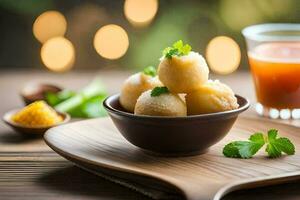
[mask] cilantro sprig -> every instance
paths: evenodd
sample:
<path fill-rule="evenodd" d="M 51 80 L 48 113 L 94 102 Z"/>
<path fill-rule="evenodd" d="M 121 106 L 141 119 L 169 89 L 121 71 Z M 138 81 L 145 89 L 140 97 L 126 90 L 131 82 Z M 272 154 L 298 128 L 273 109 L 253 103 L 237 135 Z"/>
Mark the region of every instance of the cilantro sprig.
<path fill-rule="evenodd" d="M 147 67 L 143 70 L 143 72 L 146 76 L 147 75 L 154 77 L 156 76 L 156 70 L 153 66 L 149 66 Z"/>
<path fill-rule="evenodd" d="M 277 138 L 278 134 L 278 130 L 274 129 L 270 129 L 266 136 L 262 133 L 256 133 L 252 134 L 248 140 L 249 141 L 234 141 L 228 144 L 223 148 L 223 152 L 224 156 L 234 158 L 242 158 L 246 159 L 250 158 L 256 154 L 265 144 L 267 145 L 265 150 L 270 158 L 275 158 L 279 157 L 284 153 L 288 155 L 294 155 L 295 153 L 295 147 L 291 141 L 288 138 L 282 137 Z"/>
<path fill-rule="evenodd" d="M 192 49 L 190 45 L 186 44 L 184 45 L 182 40 L 180 40 L 176 42 L 171 46 L 173 47 L 168 47 L 163 50 L 163 56 L 164 56 L 169 59 L 171 59 L 173 55 L 174 56 L 179 56 L 188 55 L 191 50 Z"/>
<path fill-rule="evenodd" d="M 267 146 L 266 151 L 270 157 L 280 157 L 282 154 L 282 152 L 286 153 L 288 155 L 293 155 L 295 152 L 295 148 L 291 141 L 287 138 L 282 137 L 278 138 L 277 139 L 278 131 L 274 129 L 272 129 L 268 131 L 268 135 Z"/>
<path fill-rule="evenodd" d="M 167 87 L 154 87 L 156 88 L 152 89 L 151 94 L 152 97 L 155 97 L 165 93 L 169 93 L 169 91 Z"/>

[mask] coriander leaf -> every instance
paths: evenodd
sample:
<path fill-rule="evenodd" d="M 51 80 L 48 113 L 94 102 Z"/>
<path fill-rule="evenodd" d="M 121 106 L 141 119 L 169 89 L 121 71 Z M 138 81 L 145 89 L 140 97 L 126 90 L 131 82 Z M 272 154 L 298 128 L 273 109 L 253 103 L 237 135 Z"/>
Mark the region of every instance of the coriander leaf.
<path fill-rule="evenodd" d="M 295 147 L 291 141 L 287 138 L 285 138 L 281 137 L 283 138 L 279 138 L 276 140 L 276 144 L 280 150 L 288 155 L 294 155 L 295 153 Z"/>
<path fill-rule="evenodd" d="M 256 154 L 259 149 L 265 144 L 263 143 L 258 143 L 250 141 L 235 141 L 226 145 L 223 150 L 223 154 L 227 157 L 240 158 L 246 158 L 244 159 L 250 158 L 255 154 Z"/>
<path fill-rule="evenodd" d="M 280 148 L 279 150 L 275 143 L 277 135 L 278 135 L 278 130 L 274 129 L 270 129 L 267 134 L 268 136 L 267 141 L 268 143 L 265 151 L 268 153 L 269 157 L 273 158 L 280 157 L 282 154 Z"/>
<path fill-rule="evenodd" d="M 184 41 L 180 40 L 178 41 L 173 44 L 173 48 L 179 49 L 183 47 L 183 42 Z"/>
<path fill-rule="evenodd" d="M 264 145 L 264 143 L 260 143 L 244 141 L 239 141 L 237 142 L 236 143 L 236 144 L 239 150 L 239 154 L 241 155 L 241 158 L 250 158 L 255 154 L 257 153 L 260 148 Z"/>
<path fill-rule="evenodd" d="M 241 158 L 240 153 L 239 155 L 239 151 L 238 149 L 234 143 L 233 141 L 232 143 L 230 143 L 224 146 L 226 147 L 223 148 L 223 152 L 224 156 L 234 158 Z"/>
<path fill-rule="evenodd" d="M 163 55 L 166 56 L 166 54 L 173 48 L 170 47 L 168 47 L 163 50 Z"/>
<path fill-rule="evenodd" d="M 264 145 L 265 144 L 265 140 L 263 134 L 264 133 L 254 133 L 256 134 L 252 134 L 249 139 L 251 141 L 257 143 L 263 144 Z"/>
<path fill-rule="evenodd" d="M 176 55 L 180 55 L 178 53 L 178 49 L 170 49 L 165 55 L 166 58 L 171 59 L 172 57 L 172 56 Z"/>
<path fill-rule="evenodd" d="M 278 132 L 277 130 L 273 129 L 272 129 L 268 131 L 268 144 L 266 150 L 267 154 L 268 152 L 269 157 L 273 158 L 280 157 L 282 154 L 282 152 L 286 153 L 288 155 L 293 155 L 295 152 L 295 147 L 289 139 L 283 137 L 277 138 Z"/>
<path fill-rule="evenodd" d="M 167 87 L 155 87 L 151 92 L 151 96 L 154 97 L 158 96 L 165 93 L 169 93 L 169 91 Z"/>
<path fill-rule="evenodd" d="M 291 155 L 295 154 L 295 147 L 291 141 L 287 138 L 282 137 L 278 138 L 277 139 L 278 131 L 279 130 L 274 129 L 270 129 L 267 134 L 267 138 L 266 139 L 263 133 L 256 133 L 252 135 L 249 137 L 249 141 L 235 141 L 228 144 L 223 148 L 223 153 L 226 157 L 239 158 L 250 158 L 255 154 L 266 144 L 267 144 L 265 151 L 268 153 L 269 157 L 274 158 L 282 156 L 282 152 L 286 153 L 287 155 Z"/>
<path fill-rule="evenodd" d="M 143 72 L 146 76 L 147 75 L 154 77 L 156 76 L 156 70 L 153 66 L 149 66 L 147 67 L 143 70 Z"/>
<path fill-rule="evenodd" d="M 278 134 L 278 130 L 274 129 L 270 129 L 268 132 L 268 140 L 270 141 L 276 139 L 276 138 Z"/>
<path fill-rule="evenodd" d="M 173 47 L 168 47 L 163 50 L 163 56 L 164 56 L 169 59 L 171 59 L 173 55 L 174 56 L 180 56 L 187 55 L 191 50 L 192 49 L 190 45 L 186 44 L 184 45 L 182 40 L 180 40 L 176 42 L 171 46 Z"/>
<path fill-rule="evenodd" d="M 227 157 L 240 158 L 250 158 L 254 155 L 262 148 L 265 143 L 264 137 L 262 133 L 256 133 L 252 135 L 251 135 L 249 139 L 249 141 L 235 141 L 230 143 L 225 146 L 223 150 L 223 154 Z"/>
<path fill-rule="evenodd" d="M 263 133 L 256 133 L 252 134 L 249 138 L 249 142 L 250 141 L 254 144 L 251 144 L 250 149 L 250 150 L 252 154 L 252 155 L 256 154 L 259 150 L 260 149 L 265 145 L 265 139 Z"/>
<path fill-rule="evenodd" d="M 278 149 L 273 143 L 269 143 L 266 148 L 266 152 L 268 153 L 269 157 L 274 158 L 280 157 L 282 155 L 281 150 Z"/>
<path fill-rule="evenodd" d="M 239 141 L 241 142 L 237 142 L 239 151 L 239 153 L 241 156 L 241 158 L 250 158 L 255 154 L 256 154 L 258 150 L 263 146 L 258 143 L 245 141 Z"/>
<path fill-rule="evenodd" d="M 281 150 L 277 147 L 276 142 L 276 138 L 278 134 L 278 130 L 274 129 L 270 129 L 267 134 L 268 134 L 268 144 L 266 148 L 266 152 L 268 153 L 269 157 L 273 158 L 280 157 L 282 155 Z"/>
<path fill-rule="evenodd" d="M 181 48 L 181 53 L 182 51 L 183 55 L 187 55 L 191 50 L 192 49 L 190 45 L 187 44 L 185 45 Z"/>

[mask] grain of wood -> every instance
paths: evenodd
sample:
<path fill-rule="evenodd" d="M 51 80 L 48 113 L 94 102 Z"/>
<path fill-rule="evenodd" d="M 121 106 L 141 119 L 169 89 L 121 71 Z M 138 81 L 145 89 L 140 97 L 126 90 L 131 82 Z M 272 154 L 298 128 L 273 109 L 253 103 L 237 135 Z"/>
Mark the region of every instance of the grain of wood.
<path fill-rule="evenodd" d="M 222 149 L 225 144 L 233 140 L 245 140 L 255 131 L 266 131 L 270 128 L 274 128 L 278 129 L 281 135 L 289 137 L 296 144 L 296 149 L 300 149 L 300 136 L 296 133 L 300 130 L 295 127 L 255 119 L 245 118 L 240 118 L 236 123 L 228 135 L 222 141 L 215 145 L 205 154 L 197 156 L 173 158 L 159 157 L 146 154 L 138 148 L 128 143 L 118 132 L 109 118 L 104 118 L 100 119 L 87 120 L 57 127 L 49 130 L 45 136 L 45 140 L 56 152 L 78 164 L 90 168 L 97 166 L 121 171 L 142 176 L 155 178 L 172 185 L 182 192 L 188 200 L 198 200 L 213 199 L 218 200 L 228 192 L 242 188 L 250 188 L 256 186 L 268 185 L 300 178 L 300 154 L 273 159 L 266 158 L 264 152 L 260 152 L 255 158 L 249 159 L 237 159 L 225 158 L 222 154 Z"/>
<path fill-rule="evenodd" d="M 57 156 L 56 160 L 51 159 L 49 160 L 45 159 L 42 161 L 31 160 L 15 161 L 0 161 L 0 200 L 27 200 L 40 199 L 55 200 L 59 199 L 68 200 L 95 200 L 100 198 L 107 199 L 125 200 L 134 199 L 143 199 L 147 200 L 148 198 L 122 187 L 90 174 L 74 166 L 69 162 Z M 112 193 L 112 189 L 119 192 L 117 193 Z"/>
<path fill-rule="evenodd" d="M 82 199 L 87 200 L 96 199 L 127 200 L 131 199 L 146 200 L 150 199 L 130 190 L 111 183 L 75 167 L 71 167 L 69 162 L 65 160 L 65 167 L 59 168 L 55 167 L 57 159 L 61 163 L 62 158 L 51 150 L 43 141 L 41 138 L 25 138 L 16 133 L 7 126 L 0 122 L 0 169 L 5 170 L 9 163 L 9 170 L 14 168 L 12 172 L 7 171 L 4 173 L 28 173 L 22 168 L 26 161 L 26 168 L 32 168 L 31 173 L 40 174 L 29 179 L 23 177 L 19 179 L 16 178 L 1 182 L 0 189 L 0 200 L 26 200 L 43 199 L 47 200 L 58 199 Z M 18 93 L 25 83 L 32 82 L 41 82 L 54 83 L 66 88 L 75 89 L 79 89 L 89 83 L 94 76 L 99 76 L 105 84 L 111 95 L 118 92 L 123 81 L 132 72 L 116 71 L 74 71 L 62 74 L 55 74 L 44 71 L 32 71 L 27 70 L 22 70 L 0 71 L 0 89 L 1 97 L 0 112 L 1 116 L 7 111 L 24 105 Z M 300 198 L 300 182 L 252 190 L 244 190 L 240 192 L 234 192 L 225 197 L 226 200 L 251 200 L 255 199 L 266 200 L 280 200 L 284 198 L 286 200 L 295 200 Z M 230 75 L 224 76 L 218 76 L 212 75 L 212 79 L 219 79 L 223 82 L 231 86 L 235 92 L 250 99 L 250 101 L 255 102 L 254 90 L 249 72 L 237 72 Z M 300 120 L 286 120 L 281 122 L 299 126 Z M 245 116 L 257 117 L 254 113 L 253 107 L 245 113 Z M 46 169 L 38 167 L 40 165 L 45 167 L 50 166 Z M 273 120 L 277 122 L 280 120 Z"/>

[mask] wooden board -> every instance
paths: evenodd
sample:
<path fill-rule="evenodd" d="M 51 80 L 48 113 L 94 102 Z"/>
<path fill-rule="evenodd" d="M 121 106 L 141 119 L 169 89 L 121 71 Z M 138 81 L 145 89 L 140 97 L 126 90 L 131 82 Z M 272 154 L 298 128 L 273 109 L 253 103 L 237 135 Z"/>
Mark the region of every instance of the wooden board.
<path fill-rule="evenodd" d="M 127 142 L 118 132 L 109 118 L 102 118 L 72 123 L 53 128 L 46 133 L 45 138 L 48 145 L 61 155 L 87 170 L 97 173 L 97 169 L 107 169 L 110 175 L 116 174 L 116 178 L 122 176 L 126 179 L 137 180 L 136 182 L 141 183 L 147 186 L 156 184 L 162 189 L 182 194 L 186 199 L 193 200 L 202 200 L 211 199 L 218 200 L 228 192 L 244 188 L 250 188 L 286 182 L 300 178 L 300 155 L 297 151 L 300 147 L 300 139 L 299 128 L 281 124 L 277 124 L 266 120 L 243 118 L 238 119 L 232 130 L 222 141 L 215 145 L 205 154 L 196 156 L 175 158 L 158 157 L 144 153 L 143 151 Z M 263 151 L 253 158 L 248 160 L 225 158 L 222 154 L 222 149 L 225 144 L 232 140 L 238 140 L 247 139 L 252 132 L 259 131 L 265 131 L 271 128 L 279 129 L 280 135 L 289 137 L 296 144 L 296 155 L 290 156 L 286 156 L 276 159 L 272 159 L 266 158 Z"/>

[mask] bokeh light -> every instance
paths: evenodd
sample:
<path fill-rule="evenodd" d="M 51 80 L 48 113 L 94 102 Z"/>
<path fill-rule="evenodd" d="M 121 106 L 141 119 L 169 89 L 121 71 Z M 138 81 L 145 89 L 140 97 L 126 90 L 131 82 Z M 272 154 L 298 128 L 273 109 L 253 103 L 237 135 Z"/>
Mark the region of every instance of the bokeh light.
<path fill-rule="evenodd" d="M 73 45 L 70 41 L 65 38 L 61 37 L 55 37 L 46 41 L 43 45 L 41 49 L 41 57 L 42 61 L 46 67 L 53 71 L 58 72 L 63 72 L 69 70 L 73 66 L 75 59 L 75 50 Z"/>
<path fill-rule="evenodd" d="M 99 24 L 100 25 L 108 24 L 106 23 L 113 20 L 109 13 L 110 11 L 99 5 L 95 2 L 84 2 L 79 4 L 73 8 L 68 13 L 68 33 L 67 35 L 69 40 L 73 43 L 76 48 L 76 67 L 81 68 L 89 68 L 98 67 L 104 61 L 98 57 L 96 52 L 95 56 L 95 50 L 91 42 L 93 42 L 94 33 L 95 34 L 99 28 Z"/>
<path fill-rule="evenodd" d="M 241 58 L 241 54 L 239 46 L 234 40 L 229 37 L 223 36 L 220 36 L 213 38 L 209 43 L 206 50 L 206 58 L 209 65 L 211 69 L 212 70 L 217 73 L 222 74 L 227 74 L 231 73 L 236 70 L 239 66 Z"/>
<path fill-rule="evenodd" d="M 109 59 L 117 59 L 121 57 L 127 52 L 129 45 L 129 41 L 128 36 L 125 30 L 121 27 L 117 25 L 112 24 L 104 26 L 97 31 L 94 38 L 94 46 L 98 54 L 99 54 L 103 57 Z"/>
<path fill-rule="evenodd" d="M 38 16 L 33 25 L 33 33 L 37 40 L 38 40 L 42 43 L 46 42 L 49 38 L 60 36 L 64 36 L 65 33 L 67 29 L 67 23 L 65 18 L 60 12 L 56 11 L 47 11 Z"/>
<path fill-rule="evenodd" d="M 148 24 L 152 21 L 156 14 L 158 9 L 158 0 L 126 0 L 124 4 L 124 12 L 126 17 L 131 24 L 138 26 L 144 26 Z"/>

